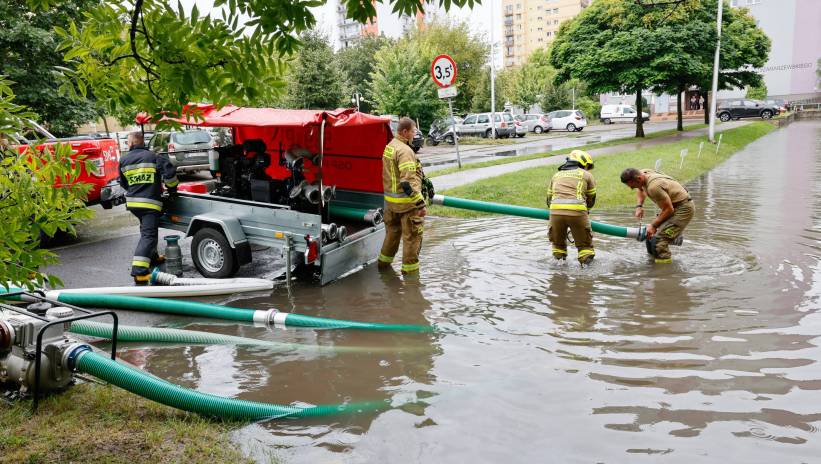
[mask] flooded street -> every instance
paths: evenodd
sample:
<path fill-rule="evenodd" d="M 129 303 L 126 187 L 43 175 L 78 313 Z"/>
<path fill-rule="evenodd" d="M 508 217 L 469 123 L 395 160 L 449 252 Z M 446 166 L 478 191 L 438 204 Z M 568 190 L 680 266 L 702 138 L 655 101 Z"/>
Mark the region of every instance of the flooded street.
<path fill-rule="evenodd" d="M 821 123 L 799 122 L 765 136 L 689 186 L 698 213 L 685 234 L 684 247 L 673 247 L 673 265 L 650 265 L 642 242 L 596 234 L 596 265 L 581 271 L 577 263 L 553 264 L 544 221 L 496 217 L 472 220 L 432 219 L 426 225 L 420 282 L 404 282 L 399 276 L 379 274 L 374 266 L 325 287 L 298 284 L 289 292 L 281 287 L 270 298 L 239 296 L 219 302 L 259 309 L 273 307 L 308 315 L 392 323 L 435 324 L 440 330 L 431 334 L 265 328 L 175 317 L 152 317 L 153 323 L 265 339 L 353 349 L 303 351 L 276 355 L 262 348 L 223 346 L 128 346 L 122 357 L 167 380 L 205 392 L 257 401 L 319 404 L 377 400 L 386 403 L 382 411 L 326 418 L 271 421 L 244 427 L 233 434 L 244 450 L 261 461 L 274 456 L 288 463 L 346 462 L 476 462 L 637 462 L 652 454 L 654 461 L 693 462 L 813 462 L 821 455 L 821 349 Z M 633 226 L 630 209 L 593 213 L 593 220 Z"/>

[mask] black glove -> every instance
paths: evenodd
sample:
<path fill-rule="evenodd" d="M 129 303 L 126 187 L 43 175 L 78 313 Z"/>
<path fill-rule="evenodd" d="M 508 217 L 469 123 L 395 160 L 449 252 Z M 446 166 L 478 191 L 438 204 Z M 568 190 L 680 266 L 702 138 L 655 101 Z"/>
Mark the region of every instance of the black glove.
<path fill-rule="evenodd" d="M 422 180 L 421 195 L 429 201 L 431 201 L 435 194 L 434 186 L 431 180 L 427 177 L 423 177 Z"/>

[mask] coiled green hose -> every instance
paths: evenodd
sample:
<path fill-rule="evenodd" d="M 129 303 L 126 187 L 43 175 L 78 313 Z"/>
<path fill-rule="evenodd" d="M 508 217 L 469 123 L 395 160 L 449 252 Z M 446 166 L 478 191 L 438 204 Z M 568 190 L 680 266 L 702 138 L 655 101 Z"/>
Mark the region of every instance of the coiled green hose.
<path fill-rule="evenodd" d="M 377 410 L 386 404 L 377 402 L 370 402 L 334 405 L 323 405 L 304 408 L 227 398 L 190 390 L 150 375 L 129 366 L 117 362 L 89 350 L 79 353 L 75 362 L 76 369 L 148 399 L 175 408 L 208 416 L 236 420 L 262 420 L 289 417 L 312 417 Z"/>
<path fill-rule="evenodd" d="M 446 196 L 436 194 L 432 200 L 434 204 L 461 209 L 539 219 L 548 220 L 550 216 L 550 210 L 488 202 Z M 600 233 L 619 237 L 634 238 L 640 241 L 644 240 L 646 231 L 643 227 L 625 227 L 612 225 L 595 221 L 591 221 L 592 231 Z"/>

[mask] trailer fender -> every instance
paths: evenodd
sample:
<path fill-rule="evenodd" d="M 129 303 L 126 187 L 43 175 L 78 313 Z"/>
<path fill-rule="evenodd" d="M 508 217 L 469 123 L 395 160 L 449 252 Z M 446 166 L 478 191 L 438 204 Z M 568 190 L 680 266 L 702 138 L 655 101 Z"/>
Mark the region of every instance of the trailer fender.
<path fill-rule="evenodd" d="M 221 231 L 226 238 L 231 247 L 235 249 L 240 266 L 252 262 L 250 244 L 237 218 L 213 214 L 203 214 L 192 217 L 186 232 L 186 237 L 191 237 L 204 227 L 209 227 Z"/>

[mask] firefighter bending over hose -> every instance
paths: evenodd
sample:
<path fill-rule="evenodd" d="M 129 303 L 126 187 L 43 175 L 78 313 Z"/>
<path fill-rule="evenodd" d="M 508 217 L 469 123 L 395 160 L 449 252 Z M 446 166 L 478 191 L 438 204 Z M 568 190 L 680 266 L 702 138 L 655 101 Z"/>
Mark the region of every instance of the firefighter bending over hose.
<path fill-rule="evenodd" d="M 645 169 L 628 168 L 623 171 L 620 177 L 621 181 L 632 189 L 637 189 L 637 201 L 635 217 L 639 219 L 643 217 L 645 199 L 649 197 L 661 210 L 652 222 L 647 227 L 646 238 L 648 242 L 648 251 L 653 254 L 656 263 L 672 263 L 672 255 L 668 247 L 679 238 L 693 217 L 695 211 L 692 199 L 684 186 L 671 177 L 653 170 Z"/>
<path fill-rule="evenodd" d="M 596 184 L 593 175 L 589 172 L 594 166 L 591 156 L 582 150 L 573 150 L 555 175 L 551 179 L 546 201 L 550 211 L 549 239 L 552 243 L 552 254 L 556 260 L 565 260 L 567 256 L 567 235 L 570 230 L 578 252 L 578 260 L 583 266 L 591 263 L 595 255 L 592 239 L 592 230 L 588 211 L 594 206 L 596 197 Z"/>
<path fill-rule="evenodd" d="M 159 156 L 146 148 L 142 132 L 133 132 L 128 135 L 129 152 L 120 159 L 119 176 L 119 183 L 126 191 L 126 208 L 140 221 L 140 238 L 135 250 L 132 260 L 131 273 L 137 286 L 149 284 L 151 266 L 161 264 L 164 260 L 164 256 L 160 256 L 157 251 L 159 221 L 162 214 L 162 183 L 164 183 L 170 194 L 175 194 L 178 183 L 176 176 L 176 170 L 167 157 Z"/>
<path fill-rule="evenodd" d="M 432 198 L 434 193 L 432 184 L 424 175 L 421 164 L 410 146 L 417 130 L 415 123 L 412 119 L 405 117 L 399 121 L 396 134 L 385 148 L 383 155 L 383 185 L 385 205 L 384 210 L 384 220 L 386 235 L 378 259 L 378 269 L 383 270 L 390 269 L 401 240 L 403 246 L 401 271 L 403 275 L 419 273 L 419 255 L 424 227 L 424 218 L 427 214 L 425 197 Z"/>

